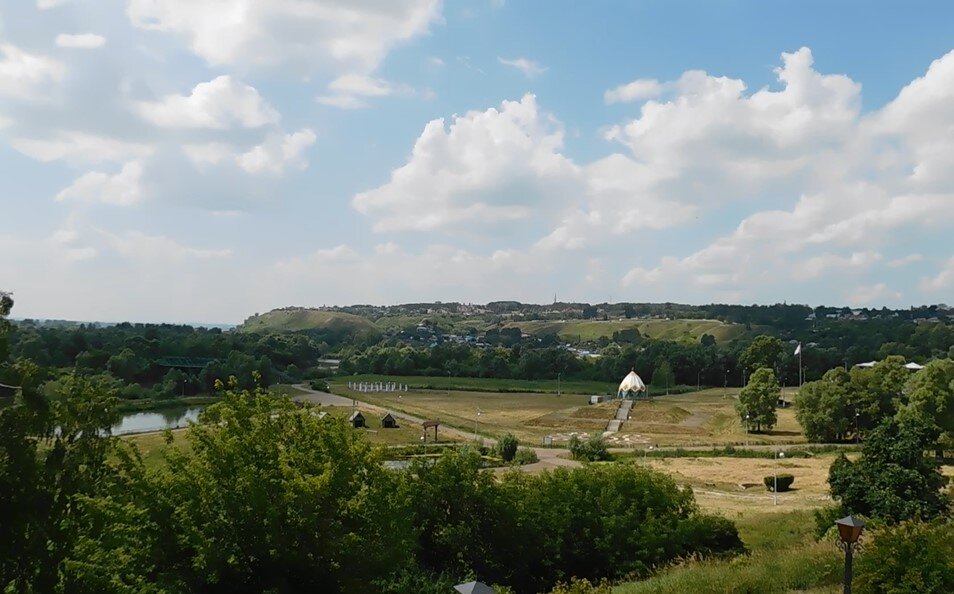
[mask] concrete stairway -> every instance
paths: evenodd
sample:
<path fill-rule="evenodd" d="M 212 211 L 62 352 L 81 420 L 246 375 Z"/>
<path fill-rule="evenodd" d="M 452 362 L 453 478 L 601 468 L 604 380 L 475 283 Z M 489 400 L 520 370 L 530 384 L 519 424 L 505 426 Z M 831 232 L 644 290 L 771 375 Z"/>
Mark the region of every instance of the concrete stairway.
<path fill-rule="evenodd" d="M 624 421 L 628 420 L 630 411 L 634 401 L 625 399 L 620 401 L 619 407 L 618 407 L 614 418 L 608 422 L 605 433 L 614 433 L 619 431 Z"/>

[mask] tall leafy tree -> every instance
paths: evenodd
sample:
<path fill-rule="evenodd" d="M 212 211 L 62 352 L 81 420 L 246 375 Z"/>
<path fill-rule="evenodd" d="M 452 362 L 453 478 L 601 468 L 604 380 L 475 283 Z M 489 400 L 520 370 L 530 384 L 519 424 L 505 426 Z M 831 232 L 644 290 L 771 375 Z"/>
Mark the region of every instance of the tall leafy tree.
<path fill-rule="evenodd" d="M 785 346 L 783 342 L 778 338 L 766 335 L 760 335 L 754 339 L 750 345 L 740 354 L 739 361 L 745 370 L 751 373 L 760 368 L 767 368 L 773 370 L 778 368 Z"/>
<path fill-rule="evenodd" d="M 946 512 L 950 506 L 949 498 L 940 491 L 948 481 L 941 473 L 935 460 L 924 456 L 924 451 L 936 444 L 937 434 L 934 422 L 920 414 L 909 414 L 885 419 L 867 435 L 862 447 L 862 457 L 856 461 L 850 461 L 842 454 L 831 466 L 828 480 L 833 498 L 839 501 L 850 512 L 884 519 L 892 522 L 915 518 L 931 518 Z"/>
<path fill-rule="evenodd" d="M 854 409 L 851 405 L 851 395 L 852 391 L 851 378 L 847 371 L 839 367 L 828 371 L 821 380 L 806 383 L 800 388 L 798 397 L 795 402 L 797 419 L 809 441 L 818 442 L 828 442 L 842 440 L 854 429 Z"/>
<path fill-rule="evenodd" d="M 921 414 L 934 423 L 940 438 L 935 448 L 941 458 L 944 448 L 954 448 L 954 362 L 950 359 L 942 359 L 930 362 L 906 381 L 904 391 L 907 402 L 902 411 L 911 411 Z"/>
<path fill-rule="evenodd" d="M 741 391 L 736 405 L 736 409 L 743 423 L 747 423 L 750 428 L 754 426 L 756 432 L 771 429 L 777 423 L 776 406 L 780 391 L 780 387 L 774 372 L 770 368 L 763 367 L 756 370 L 751 376 L 748 383 Z"/>

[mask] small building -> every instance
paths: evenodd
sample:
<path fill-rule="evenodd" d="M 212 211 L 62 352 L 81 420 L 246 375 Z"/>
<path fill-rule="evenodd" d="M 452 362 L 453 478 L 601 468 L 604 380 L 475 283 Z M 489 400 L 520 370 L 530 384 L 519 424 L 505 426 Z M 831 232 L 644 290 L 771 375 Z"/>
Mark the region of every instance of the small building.
<path fill-rule="evenodd" d="M 360 411 L 356 411 L 350 415 L 348 420 L 352 424 L 354 428 L 361 428 L 366 427 L 366 422 L 364 417 Z"/>
<path fill-rule="evenodd" d="M 604 398 L 604 396 L 598 395 L 591 395 L 589 398 L 589 404 L 593 405 L 596 404 L 603 402 Z"/>
<path fill-rule="evenodd" d="M 383 416 L 381 420 L 381 424 L 382 428 L 397 428 L 398 426 L 395 417 L 389 412 Z"/>

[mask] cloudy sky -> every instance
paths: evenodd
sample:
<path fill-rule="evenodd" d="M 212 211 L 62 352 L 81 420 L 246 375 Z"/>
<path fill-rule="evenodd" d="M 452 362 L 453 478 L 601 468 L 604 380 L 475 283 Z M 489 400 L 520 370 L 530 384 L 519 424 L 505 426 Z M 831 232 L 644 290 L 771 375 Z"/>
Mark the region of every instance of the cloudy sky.
<path fill-rule="evenodd" d="M 422 301 L 559 300 L 845 304 L 899 306 L 954 300 L 954 4 L 946 2 L 803 1 L 648 2 L 360 0 L 0 0 L 0 288 L 14 292 L 18 317 L 151 321 L 238 322 L 249 314 L 279 306 Z"/>

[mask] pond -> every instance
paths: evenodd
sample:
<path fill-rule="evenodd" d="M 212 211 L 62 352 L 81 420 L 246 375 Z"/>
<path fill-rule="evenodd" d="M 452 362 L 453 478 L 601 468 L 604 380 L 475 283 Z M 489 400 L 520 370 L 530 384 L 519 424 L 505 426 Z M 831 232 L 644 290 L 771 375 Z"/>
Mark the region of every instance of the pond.
<path fill-rule="evenodd" d="M 120 422 L 112 427 L 112 435 L 117 435 L 148 432 L 185 427 L 191 422 L 197 421 L 200 413 L 205 407 L 201 406 L 162 409 L 157 411 L 141 412 L 131 412 L 123 415 Z"/>

